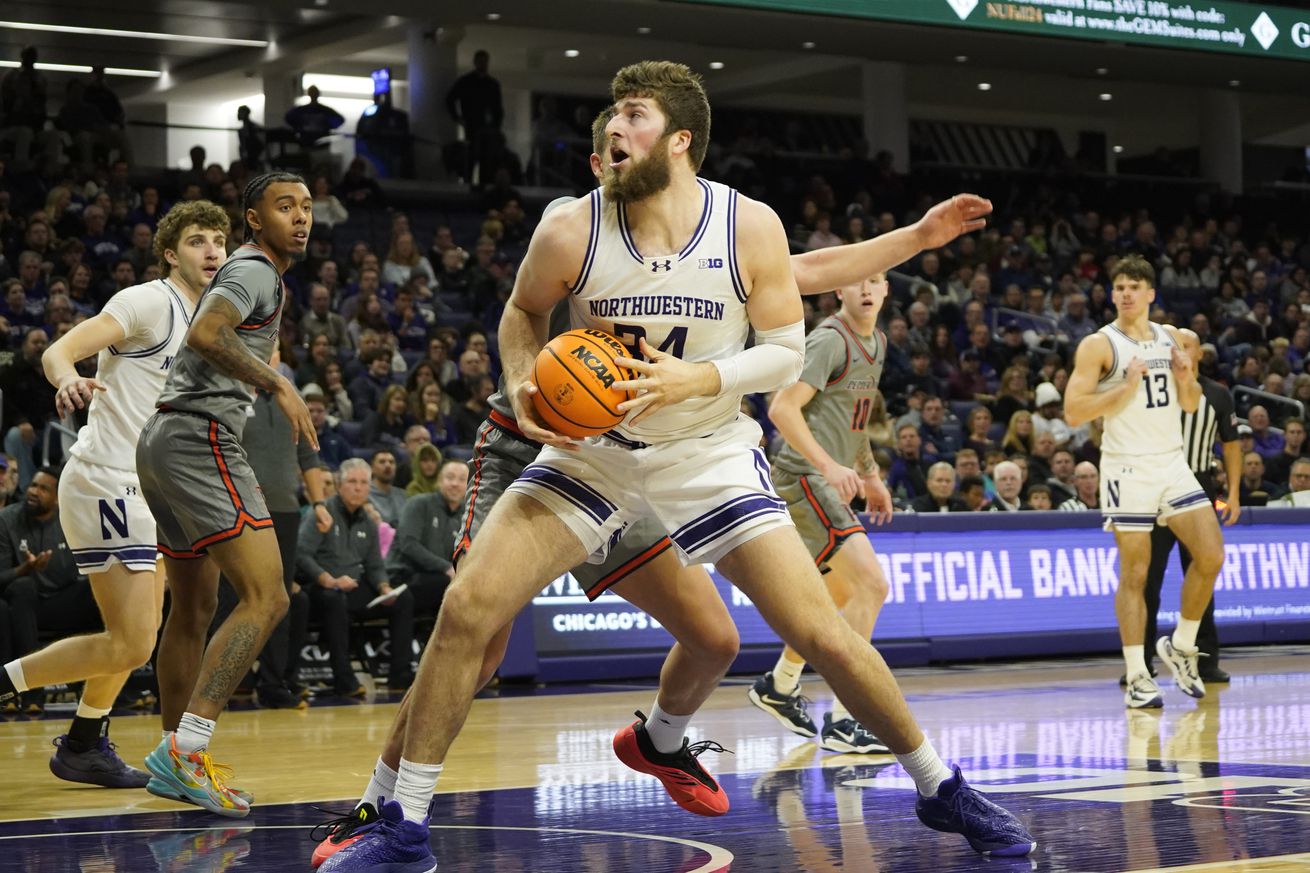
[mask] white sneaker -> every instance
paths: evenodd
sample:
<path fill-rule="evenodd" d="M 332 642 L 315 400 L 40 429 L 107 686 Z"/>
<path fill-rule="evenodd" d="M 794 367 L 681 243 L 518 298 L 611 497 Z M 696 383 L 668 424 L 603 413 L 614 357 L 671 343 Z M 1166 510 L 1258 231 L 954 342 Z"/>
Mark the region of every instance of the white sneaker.
<path fill-rule="evenodd" d="M 1186 694 L 1194 698 L 1203 698 L 1205 694 L 1205 686 L 1199 676 L 1198 665 L 1199 648 L 1193 647 L 1189 653 L 1173 646 L 1170 636 L 1164 636 L 1157 641 L 1156 648 L 1158 654 L 1173 674 L 1177 687 Z"/>
<path fill-rule="evenodd" d="M 1163 707 L 1163 702 L 1158 685 L 1147 672 L 1140 672 L 1129 677 L 1124 697 L 1126 707 L 1134 709 Z"/>

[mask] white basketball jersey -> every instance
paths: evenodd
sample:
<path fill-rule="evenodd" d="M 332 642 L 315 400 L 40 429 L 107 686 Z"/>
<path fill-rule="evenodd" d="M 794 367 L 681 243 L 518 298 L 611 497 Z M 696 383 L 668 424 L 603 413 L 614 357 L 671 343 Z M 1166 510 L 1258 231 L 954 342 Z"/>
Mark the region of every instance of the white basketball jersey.
<path fill-rule="evenodd" d="M 644 256 L 633 243 L 623 206 L 605 199 L 599 188 L 590 195 L 591 233 L 582 269 L 571 289 L 570 305 L 572 326 L 598 329 L 612 334 L 639 358 L 639 339 L 644 338 L 649 345 L 686 361 L 701 362 L 729 357 L 743 351 L 750 327 L 745 307 L 748 292 L 741 279 L 735 243 L 735 224 L 738 193 L 725 185 L 698 179 L 702 202 L 701 217 L 692 236 L 679 253 Z M 629 439 L 652 444 L 683 438 L 704 436 L 738 417 L 741 395 L 693 398 L 655 412 L 634 427 L 626 420 L 615 429 Z"/>
<path fill-rule="evenodd" d="M 1133 400 L 1115 416 L 1105 418 L 1102 445 L 1102 453 L 1121 455 L 1151 455 L 1182 451 L 1181 411 L 1171 361 L 1171 351 L 1176 345 L 1170 333 L 1160 326 L 1150 322 L 1153 338 L 1146 341 L 1134 340 L 1112 323 L 1099 330 L 1109 340 L 1113 355 L 1111 367 L 1098 386 L 1098 393 L 1112 389 L 1123 382 L 1129 362 L 1135 357 L 1143 361 L 1147 368 Z"/>
<path fill-rule="evenodd" d="M 175 355 L 183 342 L 195 308 L 166 278 L 125 289 L 112 297 L 102 310 L 120 323 L 126 334 L 123 341 L 99 352 L 97 378 L 108 390 L 95 394 L 88 412 L 88 422 L 80 431 L 70 453 L 86 462 L 131 471 L 136 471 L 136 443 L 147 419 L 153 413 Z"/>

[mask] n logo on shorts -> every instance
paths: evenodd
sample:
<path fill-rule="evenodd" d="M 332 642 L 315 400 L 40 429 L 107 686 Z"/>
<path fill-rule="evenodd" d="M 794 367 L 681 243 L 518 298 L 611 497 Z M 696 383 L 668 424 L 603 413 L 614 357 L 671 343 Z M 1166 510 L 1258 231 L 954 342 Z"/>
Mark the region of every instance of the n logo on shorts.
<path fill-rule="evenodd" d="M 117 510 L 117 514 L 107 500 L 99 499 L 99 515 L 103 540 L 109 540 L 115 535 L 110 532 L 109 527 L 113 527 L 119 537 L 126 539 L 129 535 L 125 501 L 120 498 L 112 501 Z"/>
<path fill-rule="evenodd" d="M 1120 506 L 1120 480 L 1107 480 L 1107 490 L 1109 507 L 1116 508 Z"/>

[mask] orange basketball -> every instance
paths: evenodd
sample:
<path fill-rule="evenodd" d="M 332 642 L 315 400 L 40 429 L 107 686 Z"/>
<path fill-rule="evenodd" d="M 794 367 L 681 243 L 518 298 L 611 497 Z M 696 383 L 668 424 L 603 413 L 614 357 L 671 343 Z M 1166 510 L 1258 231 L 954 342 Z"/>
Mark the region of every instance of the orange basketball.
<path fill-rule="evenodd" d="M 635 373 L 615 362 L 616 357 L 629 357 L 630 353 L 616 338 L 600 330 L 577 329 L 562 334 L 550 341 L 539 353 L 533 366 L 532 379 L 539 392 L 533 395 L 534 406 L 543 423 L 551 430 L 562 435 L 579 438 L 604 433 L 619 423 L 625 416 L 616 407 L 632 397 L 632 392 L 612 388 L 616 381 L 635 379 Z"/>

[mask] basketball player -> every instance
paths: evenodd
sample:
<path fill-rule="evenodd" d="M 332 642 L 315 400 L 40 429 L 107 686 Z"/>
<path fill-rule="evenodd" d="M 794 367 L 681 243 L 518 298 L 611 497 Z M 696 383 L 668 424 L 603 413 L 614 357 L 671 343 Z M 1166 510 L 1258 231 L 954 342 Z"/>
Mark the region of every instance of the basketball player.
<path fill-rule="evenodd" d="M 86 427 L 81 428 L 60 480 L 61 523 L 80 572 L 88 575 L 106 629 L 101 633 L 68 638 L 6 665 L 0 676 L 0 700 L 17 690 L 87 680 L 69 732 L 55 739 L 56 751 L 49 762 L 52 772 L 63 780 L 119 788 L 145 788 L 150 775 L 123 763 L 108 740 L 109 712 L 130 672 L 148 661 L 154 647 L 162 607 L 163 575 L 156 572 L 156 523 L 139 488 L 135 450 L 138 436 L 164 384 L 171 361 L 180 348 L 199 297 L 223 261 L 230 221 L 222 208 L 205 200 L 177 204 L 160 220 L 153 246 L 165 278 L 124 289 L 108 300 L 100 313 L 82 322 L 47 349 L 42 359 L 47 379 L 57 388 L 56 409 L 61 416 L 89 407 Z M 98 354 L 96 377 L 82 377 L 75 369 L 76 362 Z"/>
<path fill-rule="evenodd" d="M 702 815 L 725 814 L 731 804 L 711 775 L 699 763 L 698 756 L 712 746 L 686 743 L 684 730 L 692 717 L 720 682 L 737 654 L 738 640 L 735 627 L 709 575 L 700 565 L 682 566 L 673 552 L 666 532 L 653 520 L 640 520 L 631 525 L 601 564 L 584 563 L 571 571 L 591 601 L 609 590 L 649 613 L 676 638 L 661 672 L 659 691 L 650 717 L 633 726 L 633 735 L 642 752 L 640 759 L 629 755 L 624 762 L 659 778 L 672 798 L 686 810 Z M 926 248 L 935 248 L 982 226 L 991 202 L 964 193 L 935 206 L 916 225 L 888 233 L 870 241 L 791 256 L 791 265 L 802 294 L 819 294 L 896 265 Z M 525 436 L 517 425 L 502 379 L 501 390 L 488 399 L 492 411 L 479 430 L 472 465 L 476 475 L 465 499 L 462 528 L 455 546 L 455 562 L 467 551 L 491 508 L 538 454 L 543 446 Z M 362 835 L 362 830 L 377 821 L 381 797 L 393 797 L 409 708 L 409 695 L 403 700 L 386 747 L 355 810 L 324 823 L 327 832 L 312 856 L 315 867 Z M 482 688 L 502 661 L 511 628 L 508 624 L 490 642 L 475 687 Z M 606 108 L 593 123 L 592 172 L 599 181 L 602 177 L 601 152 L 608 152 L 606 125 L 615 113 Z M 550 328 L 552 337 L 570 328 L 566 302 L 553 310 Z M 565 196 L 547 205 L 543 217 L 573 199 Z"/>
<path fill-rule="evenodd" d="M 915 724 L 885 665 L 871 647 L 842 623 L 770 482 L 759 448 L 760 427 L 738 413 L 742 393 L 778 390 L 795 379 L 803 363 L 803 322 L 782 228 L 770 209 L 695 176 L 708 145 L 709 108 L 697 77 L 680 64 L 646 62 L 621 70 L 614 83 L 615 106 L 605 190 L 558 209 L 537 228 L 501 325 L 501 348 L 511 400 L 523 435 L 547 446 L 493 508 L 459 565 L 413 687 L 394 799 L 381 805 L 382 818 L 357 841 L 324 862 L 324 871 L 431 871 L 437 868 L 429 847 L 428 810 L 446 752 L 467 715 L 484 655 L 497 632 L 550 580 L 594 555 L 631 521 L 647 515 L 659 518 L 685 563 L 713 562 L 754 601 L 768 621 L 826 674 L 860 719 L 888 740 L 920 787 L 919 816 L 930 827 L 962 833 L 983 853 L 1027 854 L 1034 843 L 1017 820 L 979 795 L 943 764 Z M 606 435 L 576 442 L 544 429 L 532 408 L 529 370 L 546 337 L 548 316 L 557 302 L 569 299 L 574 323 L 607 331 L 636 345 L 650 361 L 620 360 L 644 378 L 616 383 L 617 388 L 645 391 L 624 405 L 625 423 Z M 616 736 L 616 747 L 628 744 L 634 725 Z M 753 326 L 758 344 L 746 351 L 743 342 Z"/>
<path fill-rule="evenodd" d="M 884 275 L 878 274 L 867 280 L 841 289 L 839 311 L 819 324 L 806 339 L 805 364 L 800 380 L 775 394 L 768 413 L 787 443 L 775 459 L 773 480 L 810 555 L 822 571 L 830 595 L 850 627 L 868 641 L 887 592 L 887 582 L 863 526 L 849 505 L 855 495 L 865 496 L 876 524 L 891 518 L 892 499 L 880 476 L 865 429 L 885 360 L 887 343 L 875 323 L 889 288 Z M 747 698 L 793 732 L 806 737 L 820 736 L 820 747 L 842 753 L 886 754 L 889 748 L 854 719 L 838 699 L 819 733 L 807 712 L 805 699 L 798 691 L 804 659 L 788 645 L 773 670 L 756 680 Z"/>
<path fill-rule="evenodd" d="M 252 398 L 251 385 L 272 395 L 291 424 L 292 437 L 318 445 L 309 413 L 294 385 L 267 364 L 275 347 L 283 300 L 282 275 L 305 250 L 312 220 L 312 200 L 301 177 L 284 172 L 255 176 L 243 194 L 245 242 L 219 269 L 200 301 L 184 346 L 178 353 L 154 413 L 146 423 L 136 449 L 142 489 L 159 528 L 160 550 L 165 554 L 172 604 L 160 648 L 160 684 L 165 736 L 145 761 L 154 778 L 147 787 L 153 794 L 191 802 L 220 815 L 240 818 L 249 812 L 250 798 L 226 785 L 223 769 L 213 763 L 207 751 L 217 718 L 288 605 L 279 549 L 269 512 L 239 442 Z M 216 607 L 219 570 L 232 583 L 240 602 L 205 647 L 204 639 Z"/>
<path fill-rule="evenodd" d="M 1148 315 L 1155 296 L 1153 267 L 1135 254 L 1118 262 L 1112 275 L 1112 296 L 1117 312 L 1116 320 L 1080 342 L 1065 398 L 1066 420 L 1072 428 L 1098 417 L 1104 417 L 1101 466 L 1101 507 L 1107 529 L 1113 529 L 1119 552 L 1120 572 L 1115 604 L 1126 669 L 1125 704 L 1131 708 L 1161 707 L 1164 701 L 1146 666 L 1144 648 L 1146 617 L 1144 590 L 1151 554 L 1151 532 L 1156 524 L 1167 524 L 1193 558 L 1184 578 L 1179 621 L 1171 637 L 1160 637 L 1155 651 L 1169 667 L 1180 690 L 1196 699 L 1205 696 L 1205 685 L 1198 675 L 1196 636 L 1223 561 L 1222 536 L 1216 517 L 1184 455 L 1180 413 L 1196 411 L 1202 391 L 1174 326 L 1152 324 Z"/>

